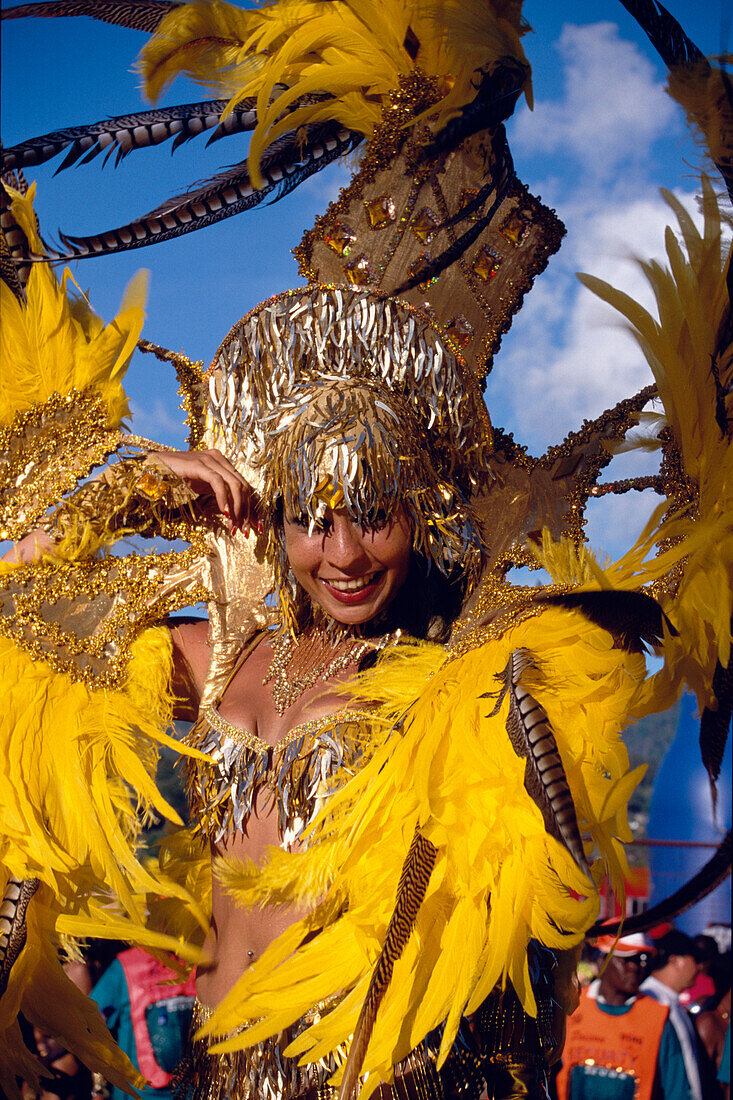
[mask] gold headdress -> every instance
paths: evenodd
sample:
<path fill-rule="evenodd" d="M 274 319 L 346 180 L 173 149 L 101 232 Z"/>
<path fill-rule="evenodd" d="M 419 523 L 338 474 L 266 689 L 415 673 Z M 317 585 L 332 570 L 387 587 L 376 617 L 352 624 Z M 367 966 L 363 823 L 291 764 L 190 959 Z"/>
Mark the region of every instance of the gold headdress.
<path fill-rule="evenodd" d="M 275 583 L 287 616 L 290 602 L 280 524 L 281 514 L 305 515 L 312 526 L 320 521 L 328 504 L 339 501 L 359 523 L 374 524 L 380 512 L 387 520 L 400 505 L 406 510 L 413 526 L 415 550 L 449 577 L 476 577 L 481 557 L 481 536 L 468 499 L 487 481 L 492 428 L 476 382 L 460 358 L 449 349 L 428 318 L 403 302 L 348 287 L 316 286 L 284 293 L 251 312 L 233 328 L 217 353 L 210 371 L 207 443 L 220 448 L 258 489 L 270 532 L 267 555 L 275 571 Z"/>

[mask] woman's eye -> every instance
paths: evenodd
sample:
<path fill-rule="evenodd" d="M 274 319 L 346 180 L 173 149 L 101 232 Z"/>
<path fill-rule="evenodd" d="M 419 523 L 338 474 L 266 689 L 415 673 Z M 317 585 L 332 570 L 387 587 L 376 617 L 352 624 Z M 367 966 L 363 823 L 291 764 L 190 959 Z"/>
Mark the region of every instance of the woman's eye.
<path fill-rule="evenodd" d="M 322 533 L 328 530 L 330 526 L 330 520 L 325 517 L 321 519 L 314 519 L 306 513 L 302 513 L 288 518 L 288 522 L 307 531 L 311 530 Z"/>
<path fill-rule="evenodd" d="M 366 526 L 374 530 L 379 530 L 385 527 L 389 521 L 389 517 L 385 509 L 377 509 L 368 516 Z"/>

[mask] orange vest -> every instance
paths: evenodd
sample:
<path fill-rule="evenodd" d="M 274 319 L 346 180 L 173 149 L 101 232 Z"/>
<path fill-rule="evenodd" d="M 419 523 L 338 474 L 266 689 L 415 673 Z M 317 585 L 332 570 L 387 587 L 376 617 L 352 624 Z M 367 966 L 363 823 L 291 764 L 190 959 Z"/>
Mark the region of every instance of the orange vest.
<path fill-rule="evenodd" d="M 652 1100 L 662 1033 L 669 1011 L 667 1007 L 644 995 L 639 995 L 627 1012 L 619 1015 L 606 1014 L 584 990 L 581 996 L 579 1007 L 567 1021 L 567 1035 L 562 1058 L 562 1066 L 557 1079 L 558 1100 L 571 1100 L 570 1075 L 573 1066 L 594 1064 L 612 1070 L 620 1070 L 633 1076 L 636 1082 L 635 1100 Z"/>

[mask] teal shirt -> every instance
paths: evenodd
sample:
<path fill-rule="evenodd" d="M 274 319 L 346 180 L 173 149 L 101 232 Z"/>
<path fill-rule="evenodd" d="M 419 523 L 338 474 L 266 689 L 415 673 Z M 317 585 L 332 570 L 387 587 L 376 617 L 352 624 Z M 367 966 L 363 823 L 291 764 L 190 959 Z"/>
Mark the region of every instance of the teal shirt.
<path fill-rule="evenodd" d="M 115 959 L 96 984 L 90 995 L 97 1004 L 115 1040 L 136 1067 L 138 1066 L 136 1045 L 130 1010 L 130 1004 L 127 983 L 122 965 Z M 157 1057 L 163 1068 L 170 1072 L 183 1056 L 191 1018 L 191 998 L 178 997 L 169 999 L 159 1010 L 157 1004 L 148 1008 L 148 1023 Z M 172 1093 L 168 1087 L 140 1089 L 139 1094 L 143 1100 L 172 1100 Z M 110 1085 L 110 1100 L 129 1100 L 128 1095 L 115 1087 Z"/>
<path fill-rule="evenodd" d="M 636 1085 L 632 1075 L 598 1066 L 579 1066 L 573 1067 L 569 1082 L 569 1093 L 571 1100 L 633 1100 Z M 657 1079 L 660 1100 L 692 1100 L 680 1042 L 671 1023 L 668 1019 L 663 1028 L 658 1058 Z M 602 1013 L 617 1016 L 623 1015 L 630 1010 L 631 1005 L 613 1006 L 597 1000 L 593 1002 Z"/>

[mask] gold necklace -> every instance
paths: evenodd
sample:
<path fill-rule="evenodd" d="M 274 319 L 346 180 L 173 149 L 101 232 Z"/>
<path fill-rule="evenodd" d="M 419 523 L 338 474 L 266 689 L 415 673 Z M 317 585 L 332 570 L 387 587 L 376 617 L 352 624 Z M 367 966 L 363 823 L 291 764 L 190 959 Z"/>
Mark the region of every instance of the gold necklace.
<path fill-rule="evenodd" d="M 276 637 L 273 643 L 273 656 L 263 681 L 264 685 L 272 683 L 271 694 L 277 714 L 283 715 L 304 692 L 321 680 L 327 681 L 351 664 L 357 664 L 367 651 L 379 652 L 392 642 L 396 642 L 402 631 L 397 630 L 375 638 L 346 637 L 342 640 L 326 630 L 315 629 L 296 638 L 289 633 L 282 634 Z"/>

